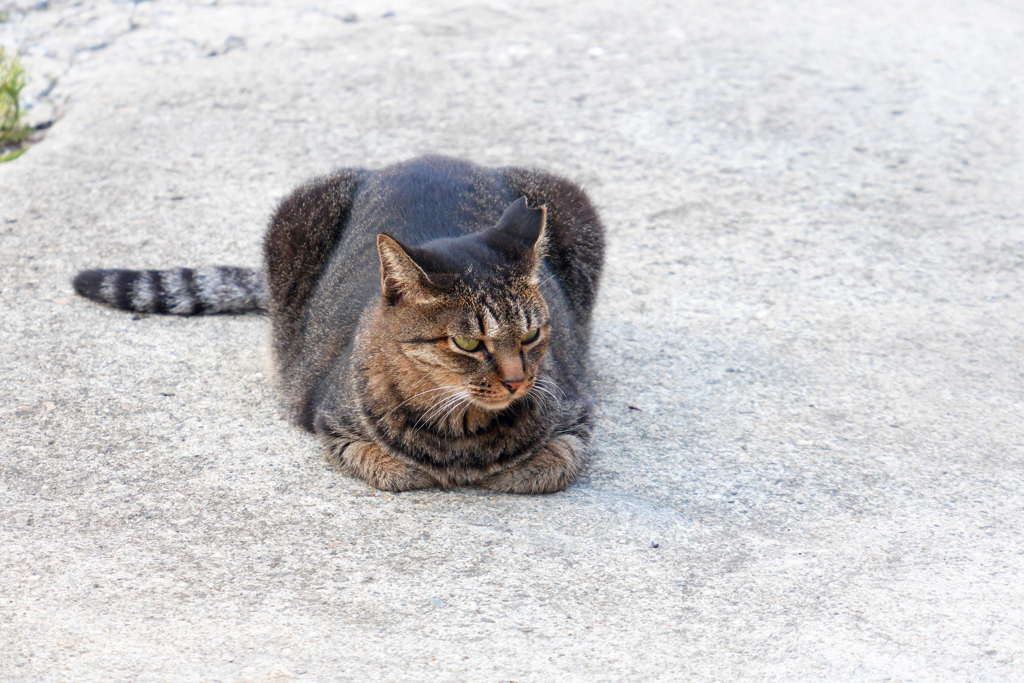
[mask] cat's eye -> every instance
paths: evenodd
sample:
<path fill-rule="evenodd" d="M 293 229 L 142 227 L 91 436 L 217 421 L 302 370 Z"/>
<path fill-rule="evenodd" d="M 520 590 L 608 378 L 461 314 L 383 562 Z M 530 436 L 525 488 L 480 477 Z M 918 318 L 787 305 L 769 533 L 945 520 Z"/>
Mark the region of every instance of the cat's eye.
<path fill-rule="evenodd" d="M 533 343 L 538 337 L 539 333 L 539 328 L 532 331 L 528 332 L 521 337 L 521 344 L 526 345 Z"/>
<path fill-rule="evenodd" d="M 458 347 L 468 352 L 478 351 L 481 345 L 481 340 L 462 337 L 454 337 L 453 340 Z"/>

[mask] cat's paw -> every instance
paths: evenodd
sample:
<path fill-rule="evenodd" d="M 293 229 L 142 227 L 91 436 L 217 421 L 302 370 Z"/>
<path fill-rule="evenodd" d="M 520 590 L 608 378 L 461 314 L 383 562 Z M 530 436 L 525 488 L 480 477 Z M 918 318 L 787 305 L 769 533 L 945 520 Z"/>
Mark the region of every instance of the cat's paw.
<path fill-rule="evenodd" d="M 584 441 L 574 435 L 562 435 L 553 439 L 535 452 L 530 458 L 510 468 L 477 482 L 478 486 L 502 492 L 531 494 L 548 493 L 559 491 L 574 481 L 582 471 L 586 463 L 587 450 Z"/>
<path fill-rule="evenodd" d="M 327 444 L 325 457 L 328 462 L 343 473 L 361 480 L 380 490 L 397 492 L 437 487 L 439 483 L 424 471 L 396 459 L 387 454 L 374 443 L 363 441 L 336 440 Z"/>

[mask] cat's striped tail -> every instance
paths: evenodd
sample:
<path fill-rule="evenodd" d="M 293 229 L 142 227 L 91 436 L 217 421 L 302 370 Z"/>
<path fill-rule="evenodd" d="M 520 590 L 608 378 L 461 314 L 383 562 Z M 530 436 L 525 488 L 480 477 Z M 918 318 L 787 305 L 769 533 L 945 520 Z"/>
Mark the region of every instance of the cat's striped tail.
<path fill-rule="evenodd" d="M 81 296 L 127 311 L 180 315 L 229 314 L 267 311 L 268 295 L 262 272 L 253 269 L 220 266 L 206 269 L 140 270 L 126 270 L 118 269 L 81 271 L 73 280 L 74 289 Z"/>

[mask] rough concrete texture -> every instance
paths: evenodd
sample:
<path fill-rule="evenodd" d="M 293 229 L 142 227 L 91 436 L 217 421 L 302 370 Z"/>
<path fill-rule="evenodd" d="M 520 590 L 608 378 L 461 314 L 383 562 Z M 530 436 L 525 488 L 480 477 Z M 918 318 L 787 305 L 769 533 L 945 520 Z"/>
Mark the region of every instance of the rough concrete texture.
<path fill-rule="evenodd" d="M 6 681 L 1024 681 L 1024 212 L 1024 15 L 1017 4 L 959 0 L 600 2 L 278 2 L 87 2 L 3 3 L 2 41 L 24 53 L 41 110 L 59 114 L 41 142 L 0 169 L 0 678 Z M 487 165 L 538 165 L 575 178 L 589 190 L 609 228 L 609 256 L 592 352 L 600 410 L 596 458 L 585 480 L 557 496 L 517 497 L 471 491 L 383 494 L 326 469 L 313 439 L 285 422 L 260 358 L 265 319 L 134 317 L 73 297 L 69 280 L 79 268 L 258 263 L 264 223 L 278 200 L 301 180 L 341 166 L 377 166 L 428 151 L 459 155 Z"/>

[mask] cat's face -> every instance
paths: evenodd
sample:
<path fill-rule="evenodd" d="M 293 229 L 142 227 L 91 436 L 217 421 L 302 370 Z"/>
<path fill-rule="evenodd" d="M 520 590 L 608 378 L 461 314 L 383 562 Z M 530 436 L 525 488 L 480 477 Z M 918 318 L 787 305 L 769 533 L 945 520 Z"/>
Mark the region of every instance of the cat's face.
<path fill-rule="evenodd" d="M 384 235 L 378 236 L 382 278 L 382 322 L 393 342 L 390 360 L 395 385 L 415 406 L 435 406 L 438 418 L 470 405 L 489 411 L 500 410 L 530 394 L 536 387 L 539 369 L 550 340 L 549 312 L 536 281 L 542 244 L 545 210 L 529 208 L 521 199 L 510 207 L 496 226 L 473 236 L 411 249 Z"/>
<path fill-rule="evenodd" d="M 448 305 L 421 312 L 419 316 L 401 316 L 407 320 L 419 318 L 420 324 L 414 327 L 407 326 L 400 347 L 404 356 L 416 369 L 423 386 L 452 388 L 452 392 L 436 391 L 442 396 L 458 396 L 482 408 L 498 411 L 527 395 L 536 385 L 538 371 L 549 342 L 551 331 L 547 308 L 537 287 L 528 286 L 515 291 L 498 291 L 471 297 L 458 297 Z"/>

